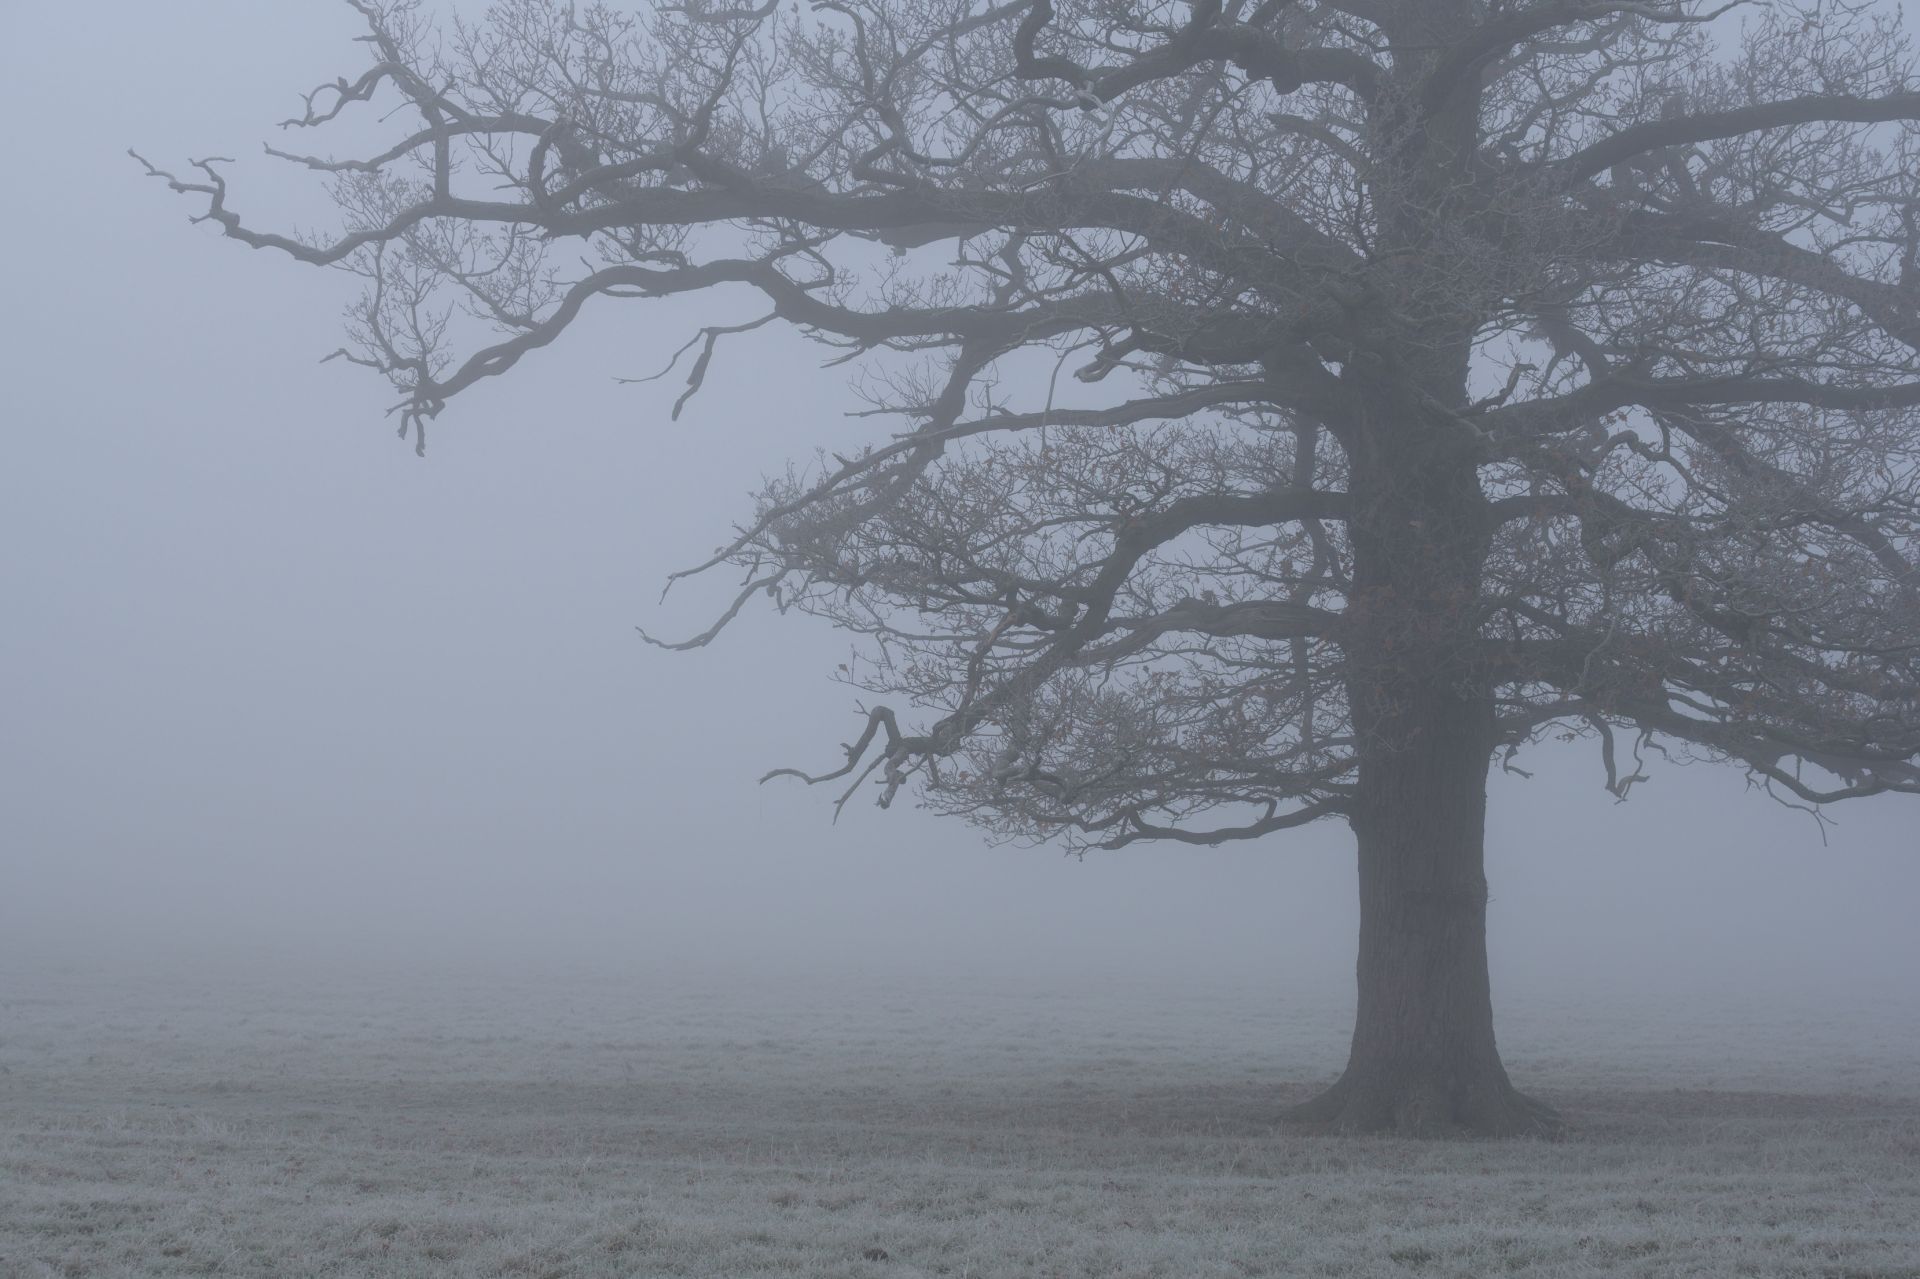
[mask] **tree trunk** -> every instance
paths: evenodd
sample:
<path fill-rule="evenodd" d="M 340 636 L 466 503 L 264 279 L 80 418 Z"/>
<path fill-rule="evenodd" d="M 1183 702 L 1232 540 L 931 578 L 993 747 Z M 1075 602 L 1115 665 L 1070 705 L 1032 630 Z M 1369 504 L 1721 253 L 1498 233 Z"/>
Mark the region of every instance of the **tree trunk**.
<path fill-rule="evenodd" d="M 1495 1044 L 1486 945 L 1487 885 L 1484 870 L 1486 780 L 1497 737 L 1493 685 L 1480 628 L 1482 577 L 1492 526 L 1473 460 L 1448 450 L 1433 433 L 1391 428 L 1418 418 L 1390 403 L 1374 406 L 1375 430 L 1357 437 L 1352 456 L 1354 578 L 1343 644 L 1358 759 L 1350 822 L 1357 838 L 1361 910 L 1357 1017 L 1348 1067 L 1331 1090 L 1295 1110 L 1295 1118 L 1342 1131 L 1420 1135 L 1545 1133 L 1559 1127 L 1551 1110 L 1519 1094 L 1510 1084 Z"/>
<path fill-rule="evenodd" d="M 1295 1110 L 1296 1119 L 1344 1132 L 1384 1132 L 1417 1136 L 1551 1134 L 1561 1127 L 1553 1111 L 1513 1089 L 1497 1051 L 1493 1026 L 1486 941 L 1487 885 L 1484 872 L 1485 783 L 1490 754 L 1491 700 L 1442 695 L 1423 698 L 1424 706 L 1406 708 L 1411 738 L 1363 763 L 1359 807 L 1352 822 L 1357 836 L 1361 911 L 1357 1014 L 1349 1062 L 1343 1076 L 1325 1093 Z"/>

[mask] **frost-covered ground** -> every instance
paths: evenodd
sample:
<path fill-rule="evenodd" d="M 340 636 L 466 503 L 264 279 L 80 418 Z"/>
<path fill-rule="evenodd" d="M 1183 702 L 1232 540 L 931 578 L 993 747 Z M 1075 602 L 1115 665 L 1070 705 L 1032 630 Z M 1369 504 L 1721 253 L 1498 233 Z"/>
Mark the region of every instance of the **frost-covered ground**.
<path fill-rule="evenodd" d="M 1920 1276 L 1920 1006 L 1912 997 L 1639 1001 L 1504 1000 L 1503 1039 L 1515 1074 L 1581 1125 L 1566 1143 L 1439 1144 L 1306 1138 L 1274 1128 L 1274 1110 L 1326 1078 L 1342 1057 L 1347 1010 L 1336 1001 L 1288 998 L 1270 988 L 1002 980 L 964 988 L 917 979 L 711 981 L 328 977 L 115 977 L 12 966 L 0 984 L 0 1275 L 924 1276 L 1587 1275 Z"/>

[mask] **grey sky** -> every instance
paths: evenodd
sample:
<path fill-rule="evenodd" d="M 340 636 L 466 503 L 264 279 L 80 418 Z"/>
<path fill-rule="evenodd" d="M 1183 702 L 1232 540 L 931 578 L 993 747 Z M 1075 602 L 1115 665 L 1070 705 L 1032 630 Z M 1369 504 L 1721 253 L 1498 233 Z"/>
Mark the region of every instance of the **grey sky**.
<path fill-rule="evenodd" d="M 666 418 L 679 381 L 620 387 L 613 376 L 652 373 L 701 321 L 748 316 L 738 298 L 604 307 L 568 339 L 449 408 L 423 461 L 391 436 L 383 384 L 339 363 L 322 366 L 352 282 L 221 240 L 123 154 L 130 144 L 164 166 L 206 153 L 238 156 L 236 203 L 313 225 L 327 219 L 323 195 L 252 158 L 303 89 L 361 65 L 352 13 L 325 0 L 116 2 L 12 7 L 0 53 L 0 100 L 16 126 L 15 188 L 2 204 L 6 463 L 0 477 L 0 963 L 9 957 L 354 955 L 463 962 L 687 965 L 694 968 L 939 967 L 962 972 L 1258 972 L 1328 987 L 1350 979 L 1355 906 L 1344 826 L 1224 850 L 1138 848 L 1074 863 L 1047 849 L 987 849 L 967 826 L 855 803 L 835 828 L 827 793 L 754 780 L 772 765 L 821 766 L 857 727 L 850 692 L 827 679 L 847 642 L 813 622 L 750 614 L 708 652 L 672 656 L 642 646 L 633 625 L 684 633 L 706 625 L 712 594 L 654 605 L 663 576 L 706 553 L 741 512 L 756 477 L 820 446 L 860 440 L 837 374 L 793 336 L 768 329 L 724 347 L 706 388 L 676 424 Z M 1662 769 L 1623 806 L 1604 794 L 1590 744 L 1539 753 L 1536 781 L 1496 780 L 1490 850 L 1496 979 L 1674 987 L 1908 979 L 1920 970 L 1918 802 L 1844 805 L 1825 848 L 1811 819 L 1749 794 L 1735 771 Z"/>

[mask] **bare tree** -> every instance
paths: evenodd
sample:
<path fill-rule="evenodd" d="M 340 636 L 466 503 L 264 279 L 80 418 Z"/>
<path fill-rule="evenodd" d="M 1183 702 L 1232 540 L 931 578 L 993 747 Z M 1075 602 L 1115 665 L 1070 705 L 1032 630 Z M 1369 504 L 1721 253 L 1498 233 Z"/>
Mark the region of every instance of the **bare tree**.
<path fill-rule="evenodd" d="M 403 135 L 361 159 L 268 149 L 328 177 L 346 225 L 329 241 L 258 230 L 234 210 L 217 160 L 162 177 L 232 238 L 363 277 L 347 357 L 393 380 L 401 432 L 418 442 L 451 397 L 560 337 L 587 303 L 731 287 L 763 304 L 693 338 L 683 404 L 736 331 L 783 320 L 856 365 L 863 409 L 887 427 L 863 450 L 787 471 L 704 570 L 740 568 L 744 585 L 702 645 L 761 592 L 867 637 L 852 682 L 903 701 L 874 707 L 840 766 L 807 782 L 873 783 L 882 807 L 904 786 L 1003 837 L 1109 849 L 1145 839 L 1216 845 L 1343 818 L 1357 836 L 1362 902 L 1357 1026 L 1345 1075 L 1296 1116 L 1347 1131 L 1537 1133 L 1559 1121 L 1511 1086 L 1495 1048 L 1485 945 L 1484 814 L 1488 768 L 1548 735 L 1596 740 L 1608 790 L 1623 797 L 1658 757 L 1727 760 L 1794 805 L 1920 788 L 1920 85 L 1892 7 L 1832 0 L 1713 7 L 1690 0 L 813 0 L 810 9 L 692 0 L 644 11 L 505 0 L 480 24 L 431 25 L 405 0 L 349 0 L 366 18 L 372 66 L 308 94 L 293 135 L 363 108 L 405 108 Z"/>

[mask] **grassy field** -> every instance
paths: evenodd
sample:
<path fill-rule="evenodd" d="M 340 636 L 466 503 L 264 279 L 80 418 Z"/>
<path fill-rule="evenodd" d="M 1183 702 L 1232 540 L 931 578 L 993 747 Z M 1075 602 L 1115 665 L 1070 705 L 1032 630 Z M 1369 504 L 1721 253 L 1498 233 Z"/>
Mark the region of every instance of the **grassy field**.
<path fill-rule="evenodd" d="M 1504 1041 L 1514 1073 L 1579 1124 L 1562 1143 L 1419 1143 L 1308 1138 L 1275 1129 L 1275 1110 L 1325 1080 L 1342 1058 L 1346 1007 L 1266 989 L 1004 981 L 964 989 L 918 980 L 709 982 L 278 977 L 107 976 L 13 966 L 0 980 L 0 1276 L 874 1276 L 1801 1276 L 1866 1279 L 1920 1276 L 1920 1005 L 1911 1000 L 1674 1002 L 1505 1000 Z"/>

